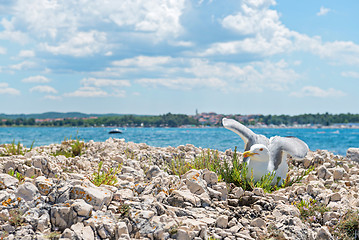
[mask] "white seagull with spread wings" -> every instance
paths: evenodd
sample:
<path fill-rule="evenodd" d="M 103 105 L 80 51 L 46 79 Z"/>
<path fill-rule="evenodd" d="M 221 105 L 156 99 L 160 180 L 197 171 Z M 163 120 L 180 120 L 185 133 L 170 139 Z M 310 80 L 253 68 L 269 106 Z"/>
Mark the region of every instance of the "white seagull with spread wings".
<path fill-rule="evenodd" d="M 269 139 L 263 135 L 257 134 L 242 124 L 232 119 L 223 118 L 222 121 L 223 126 L 239 135 L 245 143 L 245 151 L 243 154 L 244 161 L 246 161 L 249 172 L 253 171 L 253 177 L 256 182 L 265 174 L 275 171 L 275 177 L 273 181 L 276 182 L 277 177 L 281 178 L 280 182 L 285 179 L 288 171 L 287 158 L 287 153 L 296 159 L 301 159 L 305 157 L 309 149 L 306 143 L 295 137 L 284 137 L 276 136 Z"/>

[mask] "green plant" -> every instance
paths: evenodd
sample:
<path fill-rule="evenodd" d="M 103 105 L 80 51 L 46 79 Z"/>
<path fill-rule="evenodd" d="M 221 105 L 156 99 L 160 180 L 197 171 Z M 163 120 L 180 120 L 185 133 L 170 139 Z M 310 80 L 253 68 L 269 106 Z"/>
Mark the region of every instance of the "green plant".
<path fill-rule="evenodd" d="M 105 171 L 102 170 L 102 167 L 103 163 L 101 160 L 99 164 L 98 163 L 98 168 L 97 172 L 94 172 L 91 177 L 88 178 L 91 182 L 97 186 L 99 186 L 103 184 L 106 185 L 115 185 L 118 181 L 116 175 L 120 173 L 122 166 L 122 164 L 120 164 L 115 168 L 110 168 L 109 170 Z"/>
<path fill-rule="evenodd" d="M 178 225 L 174 225 L 172 226 L 168 229 L 168 233 L 171 235 L 175 235 L 177 233 L 179 225 L 178 227 Z"/>
<path fill-rule="evenodd" d="M 359 213 L 358 211 L 348 210 L 340 219 L 338 223 L 335 227 L 332 228 L 332 234 L 337 237 L 337 239 L 349 240 L 350 239 L 358 239 L 359 237 Z"/>
<path fill-rule="evenodd" d="M 15 171 L 12 169 L 10 169 L 8 173 L 10 175 L 17 178 L 18 179 L 20 184 L 24 182 L 25 180 L 25 176 L 24 176 L 20 173 L 16 171 Z"/>
<path fill-rule="evenodd" d="M 129 212 L 130 208 L 131 209 L 130 205 L 125 203 L 122 200 L 121 203 L 118 207 L 117 209 L 119 214 L 120 212 L 121 216 L 128 216 Z"/>
<path fill-rule="evenodd" d="M 13 209 L 9 210 L 9 215 L 6 220 L 13 226 L 17 227 L 22 225 L 24 221 L 23 216 L 22 218 L 23 213 L 18 209 Z"/>
<path fill-rule="evenodd" d="M 127 159 L 134 159 L 135 157 L 135 153 L 130 148 L 126 148 L 124 151 L 125 155 Z"/>
<path fill-rule="evenodd" d="M 298 203 L 294 202 L 293 204 L 299 209 L 300 213 L 300 217 L 302 221 L 304 221 L 312 223 L 318 223 L 323 224 L 323 217 L 324 213 L 329 211 L 329 209 L 326 205 L 322 203 L 318 203 L 315 199 L 311 199 L 308 201 L 302 200 Z"/>
<path fill-rule="evenodd" d="M 6 152 L 0 155 L 5 156 L 19 155 L 23 155 L 26 153 L 31 151 L 35 142 L 36 141 L 33 141 L 29 149 L 28 149 L 21 144 L 19 140 L 17 144 L 16 144 L 14 139 L 11 144 L 4 144 L 5 151 Z"/>
<path fill-rule="evenodd" d="M 281 188 L 285 188 L 286 187 L 291 186 L 295 183 L 298 183 L 302 181 L 302 179 L 315 169 L 314 165 L 313 167 L 312 165 L 310 168 L 304 171 L 302 171 L 301 175 L 296 177 L 297 178 L 291 179 L 290 178 L 288 173 L 285 180 L 284 180 L 282 185 Z"/>
<path fill-rule="evenodd" d="M 66 158 L 80 156 L 82 155 L 84 148 L 85 150 L 85 145 L 84 141 L 80 141 L 76 133 L 76 138 L 74 139 L 69 138 L 65 138 L 63 142 L 60 144 L 62 145 L 60 150 L 58 150 L 53 154 L 51 155 L 55 156 L 62 155 L 66 157 Z"/>

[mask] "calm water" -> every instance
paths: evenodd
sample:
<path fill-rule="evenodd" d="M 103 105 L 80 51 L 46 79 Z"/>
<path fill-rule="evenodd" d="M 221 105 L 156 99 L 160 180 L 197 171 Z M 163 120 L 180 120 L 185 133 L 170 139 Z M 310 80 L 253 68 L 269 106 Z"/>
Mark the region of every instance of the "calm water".
<path fill-rule="evenodd" d="M 237 134 L 223 128 L 191 128 L 187 129 L 179 128 L 132 128 L 122 129 L 124 134 L 108 134 L 109 128 L 19 128 L 14 127 L 10 128 L 0 128 L 0 144 L 13 142 L 13 140 L 18 141 L 29 147 L 35 139 L 35 146 L 46 145 L 53 143 L 60 143 L 66 138 L 78 136 L 81 139 L 85 140 L 104 141 L 110 137 L 117 138 L 123 138 L 127 141 L 138 143 L 144 142 L 151 146 L 163 147 L 170 146 L 175 146 L 187 144 L 192 144 L 198 147 L 216 149 L 223 151 L 230 148 L 233 150 L 236 145 L 241 152 L 243 150 L 244 144 Z M 337 154 L 346 155 L 346 150 L 350 147 L 359 147 L 359 129 L 253 129 L 254 133 L 259 133 L 269 137 L 277 135 L 284 136 L 294 136 L 299 138 L 306 142 L 311 150 L 324 149 L 331 151 Z"/>

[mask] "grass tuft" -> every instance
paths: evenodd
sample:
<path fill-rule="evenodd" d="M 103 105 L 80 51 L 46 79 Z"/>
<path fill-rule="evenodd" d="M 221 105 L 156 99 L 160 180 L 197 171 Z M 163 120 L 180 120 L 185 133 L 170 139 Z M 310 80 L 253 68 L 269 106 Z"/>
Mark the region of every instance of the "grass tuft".
<path fill-rule="evenodd" d="M 15 171 L 12 169 L 10 169 L 8 173 L 10 175 L 17 178 L 19 180 L 19 184 L 20 184 L 24 183 L 25 179 L 25 176 L 24 176 L 20 173 L 16 171 Z"/>
<path fill-rule="evenodd" d="M 120 164 L 115 168 L 111 168 L 108 170 L 102 170 L 103 163 L 101 160 L 99 164 L 98 163 L 98 168 L 97 172 L 94 172 L 91 177 L 88 177 L 88 178 L 91 182 L 97 186 L 103 185 L 115 185 L 118 181 L 116 175 L 120 173 L 122 166 L 122 164 Z"/>
<path fill-rule="evenodd" d="M 75 139 L 71 139 L 71 136 L 69 139 L 65 138 L 63 142 L 60 144 L 62 145 L 60 150 L 57 150 L 56 153 L 53 154 L 53 156 L 57 156 L 62 155 L 66 157 L 67 158 L 72 157 L 81 156 L 85 148 L 85 142 L 80 140 L 76 134 L 76 138 Z"/>
<path fill-rule="evenodd" d="M 2 153 L 1 156 L 6 156 L 21 155 L 25 155 L 25 153 L 30 152 L 32 149 L 35 142 L 36 141 L 33 141 L 29 149 L 28 149 L 21 144 L 19 140 L 17 144 L 16 144 L 14 139 L 11 144 L 4 144 L 3 146 L 5 149 L 5 153 Z"/>

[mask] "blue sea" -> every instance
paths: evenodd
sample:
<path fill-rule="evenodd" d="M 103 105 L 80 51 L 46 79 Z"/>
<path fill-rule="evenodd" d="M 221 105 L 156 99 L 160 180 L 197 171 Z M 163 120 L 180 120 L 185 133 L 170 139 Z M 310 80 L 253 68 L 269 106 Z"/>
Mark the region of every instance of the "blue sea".
<path fill-rule="evenodd" d="M 243 151 L 244 144 L 238 135 L 224 128 L 133 128 L 121 129 L 123 134 L 109 134 L 110 128 L 82 128 L 60 127 L 28 127 L 24 128 L 18 127 L 12 127 L 8 128 L 0 128 L 0 144 L 20 141 L 23 144 L 28 147 L 34 142 L 34 146 L 47 145 L 53 143 L 60 143 L 66 138 L 70 138 L 75 139 L 77 137 L 82 140 L 87 141 L 91 140 L 98 141 L 104 141 L 109 138 L 123 138 L 127 141 L 131 141 L 137 143 L 145 143 L 151 146 L 161 147 L 185 145 L 186 144 L 192 144 L 197 147 L 216 149 L 222 151 L 229 149 L 234 150 L 236 145 L 239 151 Z M 359 129 L 294 129 L 282 128 L 269 129 L 265 128 L 261 129 L 252 129 L 255 133 L 262 134 L 268 137 L 279 135 L 280 136 L 294 136 L 299 138 L 306 142 L 312 151 L 319 149 L 328 150 L 336 154 L 345 155 L 348 147 L 359 147 Z"/>

